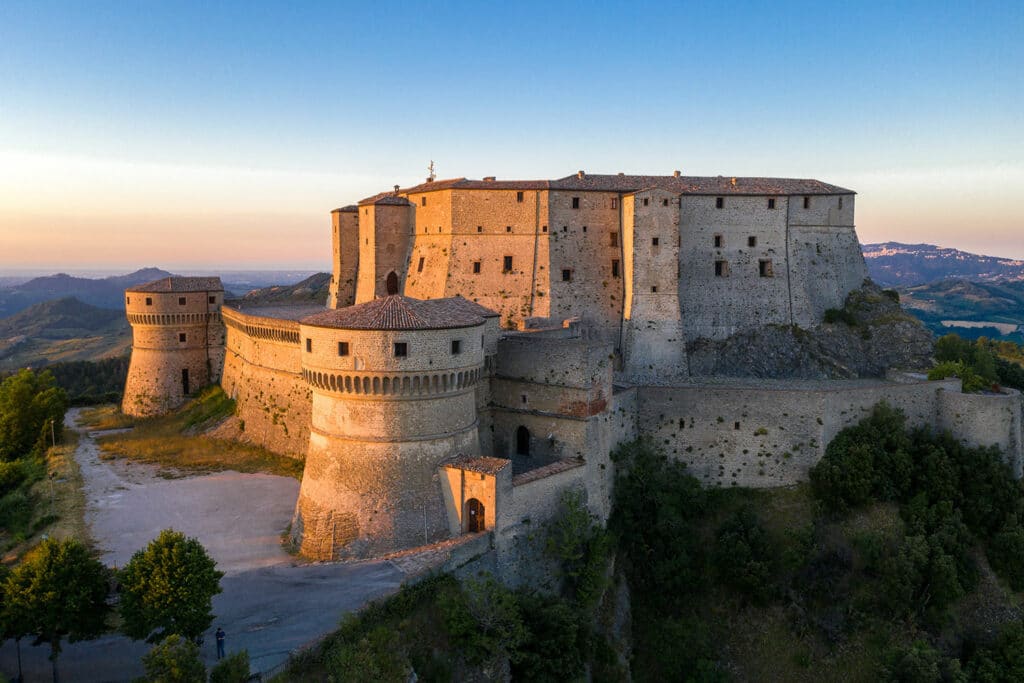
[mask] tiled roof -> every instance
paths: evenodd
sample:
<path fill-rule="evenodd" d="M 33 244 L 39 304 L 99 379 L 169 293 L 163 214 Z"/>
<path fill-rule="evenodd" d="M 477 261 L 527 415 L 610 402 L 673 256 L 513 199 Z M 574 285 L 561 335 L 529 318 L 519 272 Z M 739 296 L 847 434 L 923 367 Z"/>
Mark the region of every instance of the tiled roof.
<path fill-rule="evenodd" d="M 223 287 L 219 277 L 185 277 L 171 276 L 133 287 L 129 288 L 125 291 L 137 292 L 166 293 L 213 291 L 223 291 Z"/>
<path fill-rule="evenodd" d="M 358 207 L 355 205 L 346 205 L 346 206 L 334 209 L 332 212 L 345 212 L 349 213 L 354 212 L 358 212 Z"/>
<path fill-rule="evenodd" d="M 852 190 L 811 179 L 770 178 L 758 177 L 731 177 L 719 176 L 709 177 L 630 175 L 597 175 L 585 174 L 582 178 L 575 174 L 551 182 L 551 189 L 564 190 L 631 192 L 654 187 L 678 194 L 713 195 L 798 195 L 853 194 Z"/>
<path fill-rule="evenodd" d="M 398 196 L 393 192 L 386 192 L 358 201 L 359 206 L 368 205 L 398 205 L 403 206 L 411 204 L 405 197 Z"/>
<path fill-rule="evenodd" d="M 484 324 L 484 311 L 493 316 L 488 310 L 461 297 L 427 300 L 420 300 L 398 295 L 392 295 L 361 304 L 316 314 L 302 319 L 301 323 L 305 325 L 345 329 L 370 330 L 417 330 L 471 327 Z"/>
<path fill-rule="evenodd" d="M 443 463 L 444 466 L 486 474 L 496 474 L 506 467 L 510 466 L 512 463 L 510 459 L 485 456 L 476 456 L 460 455 L 447 462 Z"/>

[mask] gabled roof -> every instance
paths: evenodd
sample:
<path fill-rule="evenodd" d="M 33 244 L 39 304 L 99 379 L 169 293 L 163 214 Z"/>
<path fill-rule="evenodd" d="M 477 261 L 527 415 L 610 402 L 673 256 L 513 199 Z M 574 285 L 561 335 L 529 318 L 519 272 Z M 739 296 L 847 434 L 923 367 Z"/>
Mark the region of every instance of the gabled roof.
<path fill-rule="evenodd" d="M 152 281 L 144 284 L 128 288 L 126 291 L 148 293 L 178 293 L 208 291 L 223 291 L 223 287 L 219 277 L 187 277 L 171 276 Z"/>
<path fill-rule="evenodd" d="M 562 190 L 632 192 L 654 187 L 678 194 L 705 195 L 806 195 L 855 194 L 851 190 L 812 179 L 770 178 L 762 177 L 730 177 L 722 176 L 706 177 L 684 176 L 620 175 L 598 175 L 584 174 L 582 178 L 577 174 L 551 181 L 551 189 Z"/>
<path fill-rule="evenodd" d="M 302 319 L 301 324 L 310 326 L 362 330 L 412 330 L 445 329 L 479 326 L 484 323 L 484 319 L 498 314 L 461 297 L 427 300 L 421 300 L 399 295 L 391 295 L 365 303 L 312 315 Z"/>
<path fill-rule="evenodd" d="M 391 205 L 406 206 L 411 204 L 405 197 L 398 196 L 393 192 L 384 192 L 359 201 L 358 206 L 371 205 Z"/>
<path fill-rule="evenodd" d="M 358 207 L 355 205 L 346 205 L 346 206 L 334 209 L 331 213 L 338 212 L 345 212 L 347 213 L 358 212 Z"/>

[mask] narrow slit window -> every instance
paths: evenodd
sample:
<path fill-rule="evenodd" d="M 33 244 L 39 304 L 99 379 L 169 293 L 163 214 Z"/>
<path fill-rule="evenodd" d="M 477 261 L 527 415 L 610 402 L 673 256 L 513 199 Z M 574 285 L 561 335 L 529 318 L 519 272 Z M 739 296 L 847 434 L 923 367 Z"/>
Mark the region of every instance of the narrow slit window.
<path fill-rule="evenodd" d="M 618 202 L 617 198 L 612 198 L 611 201 L 611 208 L 613 209 L 617 209 L 618 207 Z"/>
<path fill-rule="evenodd" d="M 521 204 L 524 200 L 524 192 L 522 191 L 517 191 L 516 196 L 516 201 Z"/>
<path fill-rule="evenodd" d="M 131 303 L 131 299 L 130 297 L 126 297 L 126 304 L 130 304 Z"/>
<path fill-rule="evenodd" d="M 724 198 L 722 197 L 717 197 L 715 201 L 716 209 L 723 209 L 724 207 Z"/>
<path fill-rule="evenodd" d="M 617 258 L 611 261 L 611 269 L 612 277 L 616 278 L 620 277 L 620 262 Z"/>
<path fill-rule="evenodd" d="M 474 261 L 473 263 L 472 272 L 475 274 L 479 274 L 481 271 L 481 262 L 479 261 Z"/>
<path fill-rule="evenodd" d="M 424 265 L 425 261 L 425 257 L 420 257 L 418 261 L 417 272 L 422 272 L 423 270 Z"/>
<path fill-rule="evenodd" d="M 580 207 L 580 198 L 578 197 L 573 197 L 572 200 L 572 208 L 575 209 L 579 209 Z"/>
<path fill-rule="evenodd" d="M 768 198 L 767 203 L 768 209 L 773 211 L 776 207 L 776 202 L 775 198 Z"/>
<path fill-rule="evenodd" d="M 306 352 L 311 352 L 312 350 L 312 339 L 310 338 L 306 338 L 305 343 Z"/>
<path fill-rule="evenodd" d="M 811 204 L 811 198 L 808 196 L 804 196 L 803 199 L 803 208 L 805 209 L 809 209 Z"/>
<path fill-rule="evenodd" d="M 513 256 L 503 256 L 503 271 L 507 273 L 508 272 L 512 271 L 513 265 Z"/>
<path fill-rule="evenodd" d="M 338 341 L 338 356 L 349 356 L 349 343 L 345 341 Z"/>
<path fill-rule="evenodd" d="M 427 204 L 427 198 L 428 197 L 425 196 L 421 197 L 421 206 L 424 206 L 424 208 Z"/>
<path fill-rule="evenodd" d="M 586 233 L 588 228 L 587 227 L 585 224 L 583 227 L 582 225 L 582 232 L 585 233 Z"/>
<path fill-rule="evenodd" d="M 406 342 L 394 342 L 394 357 L 407 357 L 408 353 L 408 346 Z"/>
<path fill-rule="evenodd" d="M 658 289 L 657 286 L 652 286 L 651 288 L 651 292 L 653 293 L 657 293 Z"/>
<path fill-rule="evenodd" d="M 548 229 L 547 225 L 543 225 L 545 226 L 542 226 L 542 231 L 543 233 L 547 233 Z"/>
<path fill-rule="evenodd" d="M 719 234 L 720 235 L 714 235 L 713 242 L 715 248 L 724 248 L 724 236 Z"/>
<path fill-rule="evenodd" d="M 843 197 L 839 197 L 838 200 L 838 209 L 842 210 L 843 206 Z"/>

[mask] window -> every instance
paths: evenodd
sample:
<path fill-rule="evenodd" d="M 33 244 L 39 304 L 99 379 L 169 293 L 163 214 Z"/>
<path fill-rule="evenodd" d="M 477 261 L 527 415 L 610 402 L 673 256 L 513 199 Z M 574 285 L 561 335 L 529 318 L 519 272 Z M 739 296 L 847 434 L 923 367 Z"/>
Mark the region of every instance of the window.
<path fill-rule="evenodd" d="M 811 198 L 808 196 L 804 196 L 803 199 L 803 208 L 805 209 L 809 209 L 810 207 Z"/>
<path fill-rule="evenodd" d="M 451 340 L 451 353 L 454 355 L 461 353 L 461 340 Z"/>
<path fill-rule="evenodd" d="M 425 196 L 421 197 L 421 206 L 424 206 L 424 208 L 427 204 L 427 198 L 428 197 Z"/>
<path fill-rule="evenodd" d="M 757 245 L 757 237 L 755 236 L 749 236 L 748 239 L 748 247 L 756 247 Z"/>
<path fill-rule="evenodd" d="M 567 232 L 567 226 L 563 226 L 562 228 L 562 232 Z"/>
<path fill-rule="evenodd" d="M 610 240 L 610 246 L 614 247 L 618 247 L 618 232 L 612 232 L 609 234 Z"/>
<path fill-rule="evenodd" d="M 652 237 L 652 246 L 659 246 L 659 244 L 660 238 L 656 237 Z"/>
<path fill-rule="evenodd" d="M 179 297 L 178 299 L 178 303 L 181 307 L 182 306 L 186 305 L 186 297 Z"/>
<path fill-rule="evenodd" d="M 840 209 L 840 211 L 843 207 L 843 197 L 839 197 L 838 200 L 838 209 Z"/>
<path fill-rule="evenodd" d="M 482 233 L 482 226 L 477 226 L 477 231 L 478 233 Z"/>
<path fill-rule="evenodd" d="M 772 261 L 770 260 L 763 259 L 759 261 L 759 273 L 760 277 L 773 277 Z"/>
<path fill-rule="evenodd" d="M 187 340 L 187 334 L 182 332 L 178 334 L 179 342 L 186 342 Z"/>
<path fill-rule="evenodd" d="M 472 268 L 472 272 L 475 274 L 479 274 L 481 271 L 481 262 L 479 261 L 474 261 L 473 264 Z"/>
<path fill-rule="evenodd" d="M 311 352 L 312 350 L 312 339 L 310 338 L 306 338 L 305 342 L 306 352 Z"/>
<path fill-rule="evenodd" d="M 724 239 L 723 235 L 714 235 L 713 242 L 715 248 L 724 248 Z"/>
<path fill-rule="evenodd" d="M 666 198 L 665 197 L 662 201 L 662 206 L 666 207 L 669 206 L 669 200 Z"/>
<path fill-rule="evenodd" d="M 126 304 L 130 304 L 131 302 L 131 301 L 130 297 L 126 297 Z"/>
<path fill-rule="evenodd" d="M 575 209 L 579 209 L 580 207 L 580 198 L 578 197 L 573 197 L 572 200 L 572 208 Z"/>
<path fill-rule="evenodd" d="M 151 306 L 152 304 L 152 298 L 150 297 L 146 297 L 145 300 L 145 305 L 147 306 Z"/>
<path fill-rule="evenodd" d="M 613 209 L 617 209 L 618 207 L 618 203 L 617 198 L 612 198 L 611 201 L 611 208 Z"/>
<path fill-rule="evenodd" d="M 582 232 L 585 233 L 587 232 L 587 226 L 585 225 L 583 226 L 582 227 Z"/>
<path fill-rule="evenodd" d="M 349 356 L 349 343 L 344 341 L 338 341 L 338 356 Z"/>
<path fill-rule="evenodd" d="M 511 271 L 513 267 L 513 256 L 503 256 L 503 271 L 507 273 Z"/>
<path fill-rule="evenodd" d="M 649 204 L 649 198 L 644 198 L 643 201 L 643 206 L 648 206 Z"/>
<path fill-rule="evenodd" d="M 547 225 L 543 225 L 545 226 L 542 226 L 542 231 L 543 233 L 547 233 L 548 229 Z"/>
<path fill-rule="evenodd" d="M 395 342 L 394 345 L 394 357 L 406 357 L 408 354 L 408 348 L 406 342 Z"/>
<path fill-rule="evenodd" d="M 715 277 L 724 277 L 728 276 L 728 263 L 724 260 L 715 260 Z"/>
<path fill-rule="evenodd" d="M 572 269 L 564 269 L 560 272 L 562 272 L 562 281 L 568 282 L 572 280 Z"/>
<path fill-rule="evenodd" d="M 424 265 L 425 261 L 425 257 L 420 257 L 418 262 L 417 271 L 418 272 L 422 272 Z"/>
<path fill-rule="evenodd" d="M 209 296 L 209 304 L 215 304 L 216 302 L 216 296 Z"/>
<path fill-rule="evenodd" d="M 517 191 L 516 196 L 516 201 L 520 203 L 524 202 L 524 192 L 520 191 Z"/>
<path fill-rule="evenodd" d="M 767 203 L 768 201 L 768 209 L 773 211 L 776 207 L 776 202 L 775 198 L 768 198 Z"/>
<path fill-rule="evenodd" d="M 651 292 L 653 293 L 657 293 L 658 290 L 656 285 L 651 287 Z"/>
<path fill-rule="evenodd" d="M 521 403 L 525 404 L 526 402 L 527 404 L 527 395 L 521 395 Z"/>
<path fill-rule="evenodd" d="M 620 277 L 620 262 L 617 258 L 611 261 L 611 267 L 612 277 L 616 278 Z"/>
<path fill-rule="evenodd" d="M 740 430 L 741 428 L 741 423 L 739 422 L 734 422 L 734 430 Z"/>
<path fill-rule="evenodd" d="M 715 201 L 716 205 L 716 209 L 723 209 L 724 207 L 724 198 L 722 197 L 717 197 Z"/>
<path fill-rule="evenodd" d="M 511 232 L 512 230 L 511 226 L 506 226 L 506 232 Z"/>

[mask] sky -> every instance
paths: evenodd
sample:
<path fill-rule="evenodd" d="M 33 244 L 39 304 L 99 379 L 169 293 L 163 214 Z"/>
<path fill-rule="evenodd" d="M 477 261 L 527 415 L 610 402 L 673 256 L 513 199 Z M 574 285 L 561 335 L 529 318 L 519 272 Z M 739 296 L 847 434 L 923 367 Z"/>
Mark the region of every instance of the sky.
<path fill-rule="evenodd" d="M 18 269 L 251 268 L 330 268 L 329 210 L 388 188 L 421 182 L 432 159 L 439 177 L 558 178 L 578 171 L 815 178 L 858 191 L 856 225 L 862 242 L 923 242 L 1024 259 L 1024 2 L 603 2 L 415 3 L 53 2 L 0 0 L 0 274 Z"/>

